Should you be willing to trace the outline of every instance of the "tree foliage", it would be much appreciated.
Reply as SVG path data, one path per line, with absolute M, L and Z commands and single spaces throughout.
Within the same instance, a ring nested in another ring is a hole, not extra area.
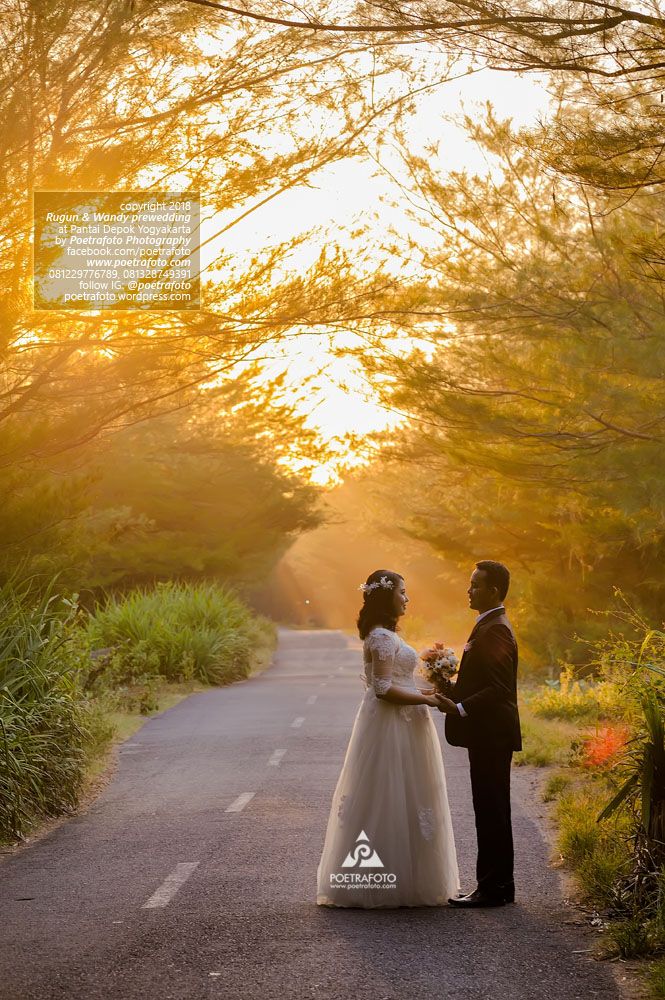
M 663 206 L 647 192 L 638 193 L 619 211 L 599 217 L 596 203 L 575 181 L 560 179 L 553 199 L 551 177 L 525 140 L 489 110 L 484 120 L 465 123 L 491 162 L 487 176 L 439 175 L 430 160 L 403 152 L 413 178 L 411 212 L 437 231 L 437 250 L 422 256 L 424 280 L 404 293 L 402 320 L 399 301 L 395 301 L 395 325 L 419 339 L 416 350 L 388 349 L 378 341 L 363 354 L 369 373 L 383 389 L 385 402 L 409 418 L 394 447 L 410 467 L 413 514 L 409 529 L 445 555 L 466 564 L 480 557 L 505 558 L 517 571 L 529 625 L 525 632 L 533 647 L 552 656 L 573 645 L 575 631 L 589 629 L 587 607 L 604 607 L 616 583 L 654 618 L 661 612 L 663 594 L 662 563 L 665 540 L 665 480 L 662 459 L 665 424 L 663 293 L 634 251 L 635 241 L 655 238 L 663 225 Z M 407 240 L 402 252 L 411 259 L 419 248 Z
M 0 423 L 48 416 L 48 433 L 27 438 L 24 449 L 1 454 L 0 461 L 49 457 L 93 439 L 106 428 L 120 426 L 178 406 L 181 394 L 231 370 L 238 360 L 310 319 L 310 307 L 302 307 L 315 288 L 318 323 L 339 319 L 339 283 L 348 261 L 323 256 L 306 280 L 277 281 L 278 268 L 305 234 L 279 243 L 251 261 L 246 269 L 233 269 L 228 253 L 215 263 L 219 272 L 206 288 L 206 306 L 199 312 L 34 312 L 31 308 L 31 197 L 33 190 L 158 190 L 170 187 L 202 191 L 206 212 L 236 211 L 226 229 L 291 187 L 303 184 L 325 165 L 360 152 L 360 136 L 384 117 L 399 113 L 400 94 L 373 101 L 352 46 L 331 54 L 287 31 L 270 38 L 253 26 L 235 32 L 178 2 L 130 5 L 104 0 L 61 0 L 57 5 L 36 0 L 3 0 L 0 9 L 4 45 L 0 68 L 0 151 L 3 161 L 0 200 L 6 231 L 0 254 L 4 290 L 0 303 L 0 349 L 3 361 L 0 388 Z M 312 128 L 307 113 L 331 116 L 328 128 Z M 388 71 L 380 60 L 373 69 L 377 78 Z M 290 140 L 274 144 L 276 134 Z
M 299 534 L 310 530 L 320 522 L 319 491 L 282 462 L 294 456 L 297 430 L 310 454 L 315 448 L 302 424 L 304 420 L 284 404 L 275 403 L 273 414 L 265 396 L 233 406 L 237 385 L 213 394 L 205 411 L 194 415 L 172 414 L 130 428 L 114 436 L 102 460 L 99 478 L 91 491 L 90 528 L 102 532 L 87 561 L 90 585 L 119 587 L 171 579 L 221 578 L 244 584 L 260 580 Z M 269 430 L 279 420 L 281 429 Z M 254 434 L 251 427 L 261 421 Z
M 310 9 L 299 8 L 303 15 L 300 19 L 262 10 L 257 3 L 252 9 L 241 8 L 214 0 L 186 0 L 189 4 L 219 11 L 237 18 L 305 30 L 310 34 L 317 32 L 330 38 L 358 35 L 386 39 L 386 44 L 427 41 L 466 52 L 474 59 L 483 58 L 496 68 L 560 70 L 612 79 L 635 78 L 649 80 L 662 76 L 665 18 L 657 1 L 647 5 L 610 3 L 606 0 L 525 0 L 517 7 L 509 7 L 494 0 L 477 0 L 472 4 L 451 0 L 424 0 L 406 4 L 400 0 L 374 0 L 358 3 L 347 18 L 339 20 L 320 3 Z
M 240 26 L 180 2 L 132 3 L 115 0 L 0 0 L 0 208 L 4 220 L 0 249 L 0 490 L 6 515 L 0 539 L 0 561 L 40 560 L 51 567 L 58 547 L 69 546 L 66 563 L 83 537 L 80 519 L 90 502 L 89 475 L 115 432 L 139 449 L 133 469 L 157 475 L 144 450 L 153 431 L 137 429 L 142 422 L 174 413 L 175 450 L 184 448 L 185 412 L 209 408 L 210 386 L 232 385 L 253 425 L 236 426 L 237 442 L 212 437 L 209 460 L 220 483 L 223 452 L 234 467 L 234 485 L 247 484 L 250 466 L 269 494 L 288 476 L 277 468 L 277 445 L 270 473 L 264 453 L 257 459 L 259 396 L 238 374 L 248 359 L 266 357 L 273 346 L 303 328 L 327 329 L 363 310 L 381 287 L 381 275 L 365 276 L 359 259 L 332 246 L 303 275 L 289 274 L 288 256 L 313 234 L 310 228 L 273 244 L 240 265 L 222 248 L 203 290 L 204 306 L 197 312 L 32 310 L 31 201 L 33 190 L 201 190 L 204 215 L 216 218 L 215 239 L 295 186 L 306 185 L 327 165 L 359 154 L 368 135 L 402 112 L 409 91 L 378 86 L 390 70 L 406 65 L 401 55 L 378 52 L 372 62 L 373 86 L 367 86 L 366 52 L 352 42 L 332 52 L 295 32 L 267 33 L 254 23 Z M 280 412 L 273 399 L 265 399 L 263 435 Z M 291 412 L 287 420 L 294 441 L 304 437 Z M 166 424 L 153 432 L 164 457 Z M 276 512 L 275 539 L 285 528 Z M 167 468 L 162 466 L 160 489 L 167 487 Z M 175 463 L 184 475 L 183 455 Z
M 2 483 L 9 497 L 0 533 L 0 576 L 9 576 L 19 560 L 24 575 L 37 573 L 43 580 L 58 571 L 62 584 L 92 592 L 173 578 L 188 579 L 220 577 L 243 584 L 262 578 L 296 536 L 320 522 L 319 492 L 298 469 L 324 459 L 328 453 L 294 405 L 284 402 L 281 378 L 269 383 L 260 378 L 260 366 L 254 365 L 205 393 L 193 406 L 134 424 L 65 456 L 66 461 L 30 480 L 24 477 L 14 484 L 8 471 Z

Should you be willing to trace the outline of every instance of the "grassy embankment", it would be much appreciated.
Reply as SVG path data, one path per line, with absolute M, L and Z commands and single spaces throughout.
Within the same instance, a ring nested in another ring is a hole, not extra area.
M 570 668 L 564 670 L 557 685 L 527 687 L 522 696 L 524 750 L 514 762 L 549 768 L 543 799 L 551 803 L 557 830 L 557 846 L 567 868 L 574 875 L 580 901 L 597 911 L 603 923 L 597 951 L 603 958 L 644 959 L 643 973 L 653 998 L 665 998 L 665 858 L 661 846 L 662 836 L 653 832 L 654 809 L 663 792 L 664 763 L 662 682 L 657 674 L 635 668 L 640 661 L 634 650 L 622 676 L 610 669 L 594 680 L 576 680 Z M 609 812 L 607 806 L 622 800 Z
M 170 707 L 193 691 L 246 678 L 269 663 L 275 641 L 274 625 L 256 615 L 228 589 L 214 584 L 189 585 L 171 583 L 113 598 L 93 615 L 81 611 L 74 601 L 53 592 L 35 598 L 27 585 L 17 588 L 7 584 L 0 591 L 0 842 L 9 843 L 25 838 L 48 819 L 72 812 L 107 767 L 111 748 L 137 731 L 148 716 Z

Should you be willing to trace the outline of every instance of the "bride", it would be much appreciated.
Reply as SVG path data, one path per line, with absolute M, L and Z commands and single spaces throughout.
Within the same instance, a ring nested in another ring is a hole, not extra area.
M 404 614 L 408 601 L 403 577 L 393 571 L 376 570 L 361 587 L 365 598 L 356 623 L 363 645 L 365 691 L 354 722 L 342 769 L 334 792 L 317 877 L 317 905 L 366 908 L 445 905 L 459 890 L 458 868 L 440 742 L 429 709 L 439 707 L 432 689 L 418 689 L 412 676 L 419 661 L 417 652 L 396 634 L 398 618 Z

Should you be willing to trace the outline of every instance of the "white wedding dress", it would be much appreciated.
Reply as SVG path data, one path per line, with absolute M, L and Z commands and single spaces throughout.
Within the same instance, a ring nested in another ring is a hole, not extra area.
M 358 709 L 343 764 L 333 796 L 317 878 L 317 905 L 365 908 L 444 905 L 459 889 L 459 876 L 440 742 L 428 705 L 398 705 L 376 697 L 392 685 L 417 692 L 413 674 L 419 660 L 417 652 L 392 631 L 375 626 L 363 642 L 365 692 Z M 376 650 L 381 660 L 381 676 L 373 676 L 372 651 Z

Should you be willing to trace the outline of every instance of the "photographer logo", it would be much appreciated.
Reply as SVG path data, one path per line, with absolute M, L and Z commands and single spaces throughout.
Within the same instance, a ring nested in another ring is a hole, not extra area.
M 330 874 L 330 885 L 338 888 L 355 889 L 396 889 L 397 878 L 395 874 L 383 871 L 371 872 L 357 872 L 334 872 Z M 378 854 L 373 848 L 366 833 L 363 829 L 358 836 L 354 847 L 346 856 L 340 867 L 347 869 L 352 868 L 361 869 L 385 869 L 384 864 Z

